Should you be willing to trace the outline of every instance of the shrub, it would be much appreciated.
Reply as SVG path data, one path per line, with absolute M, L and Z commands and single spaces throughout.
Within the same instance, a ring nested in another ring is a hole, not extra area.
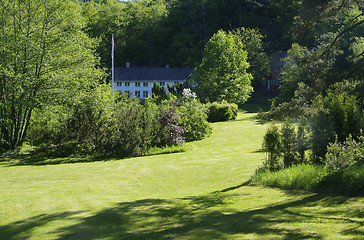
M 281 154 L 282 144 L 278 126 L 276 125 L 270 125 L 264 137 L 263 143 L 262 146 L 265 151 L 267 151 L 267 158 L 265 164 L 269 170 L 273 171 L 279 169 L 279 158 Z
M 112 130 L 110 127 L 110 122 L 112 118 L 112 101 L 111 96 L 105 94 L 105 88 L 96 88 L 82 98 L 71 107 L 70 114 L 66 122 L 66 125 L 64 131 L 64 141 L 77 141 L 81 151 L 87 153 L 102 152 L 101 150 L 109 143 L 108 139 Z
M 341 171 L 333 171 L 329 172 L 324 176 L 321 179 L 317 189 L 322 192 L 338 194 L 351 195 L 353 196 L 358 195 L 364 196 L 364 164 L 362 163 L 357 165 L 347 168 Z
M 327 152 L 325 156 L 325 163 L 327 168 L 334 171 L 341 170 L 347 168 L 364 161 L 364 136 L 360 136 L 358 142 L 353 139 L 350 135 L 345 142 L 341 143 L 337 140 L 333 143 L 329 144 L 327 148 Z
M 311 127 L 312 133 L 312 148 L 316 163 L 321 163 L 323 160 L 327 151 L 327 146 L 335 141 L 335 134 L 339 142 L 344 142 L 349 135 L 352 135 L 354 139 L 360 135 L 361 123 L 361 118 L 360 109 L 355 97 L 346 93 L 338 86 L 333 90 L 329 91 L 326 97 L 317 97 L 314 102 L 314 106 L 316 113 L 311 117 L 312 121 Z
M 284 168 L 288 167 L 297 162 L 297 154 L 295 151 L 297 137 L 294 126 L 293 128 L 289 123 L 284 123 L 280 130 L 280 136 L 282 145 L 281 146 L 281 151 L 282 149 Z
M 170 94 L 169 99 L 149 98 L 142 104 L 135 98 L 131 98 L 125 94 L 118 94 L 113 101 L 109 87 L 98 87 L 91 90 L 71 106 L 62 108 L 64 119 L 59 120 L 58 113 L 53 115 L 46 112 L 37 116 L 32 124 L 30 138 L 34 144 L 46 143 L 46 145 L 55 144 L 72 147 L 66 149 L 70 155 L 75 153 L 86 154 L 98 154 L 115 155 L 119 157 L 138 156 L 145 154 L 150 149 L 161 148 L 172 146 L 182 145 L 185 140 L 190 141 L 202 139 L 211 133 L 211 128 L 207 120 L 206 109 L 195 97 L 191 92 L 186 91 L 181 100 Z M 47 122 L 46 115 L 52 116 L 51 122 Z
M 178 114 L 180 118 L 178 125 L 182 126 L 184 129 L 184 136 L 186 141 L 188 142 L 202 139 L 211 134 L 212 129 L 207 120 L 206 108 L 196 99 L 195 95 L 191 94 L 186 94 L 185 91 L 184 96 L 178 105 Z
M 250 180 L 250 183 L 254 185 L 261 185 L 271 187 L 277 187 L 285 189 L 297 189 L 335 194 L 356 195 L 364 195 L 364 163 L 350 167 L 341 171 L 329 171 L 326 167 L 322 165 L 302 164 L 294 165 L 288 168 L 277 171 L 269 171 L 268 169 L 257 171 Z
M 300 164 L 298 165 L 294 165 L 288 168 L 278 171 L 270 171 L 267 169 L 262 171 L 256 172 L 254 176 L 251 179 L 251 183 L 255 185 L 262 185 L 272 187 L 279 187 L 285 189 L 315 190 L 320 184 L 322 178 L 327 175 L 327 170 L 323 166 L 317 165 Z
M 56 106 L 46 106 L 43 108 L 34 110 L 32 116 L 27 136 L 27 140 L 31 145 L 35 146 L 44 144 L 47 145 L 53 144 L 57 144 L 61 143 L 64 138 L 63 132 L 65 128 L 66 120 L 68 117 L 68 110 L 66 107 Z
M 237 116 L 238 109 L 238 105 L 237 105 L 233 103 L 222 102 L 222 103 L 215 102 L 208 105 L 208 119 L 206 119 L 210 122 L 215 122 L 222 121 L 235 120 Z

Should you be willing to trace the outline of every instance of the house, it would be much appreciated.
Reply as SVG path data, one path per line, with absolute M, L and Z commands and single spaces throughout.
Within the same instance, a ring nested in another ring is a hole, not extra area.
M 277 52 L 273 52 L 270 56 L 270 71 L 267 76 L 264 85 L 268 91 L 272 92 L 276 92 L 281 83 L 280 83 L 279 79 L 281 76 L 281 74 L 283 66 L 283 60 L 287 55 L 287 53 L 282 51 L 275 51 Z
M 125 68 L 115 68 L 114 79 L 114 86 L 113 86 L 116 91 L 127 93 L 134 97 L 134 96 L 138 99 L 143 99 L 147 98 L 152 95 L 152 88 L 155 83 L 162 87 L 166 89 L 168 94 L 168 85 L 172 86 L 172 85 L 177 83 L 181 83 L 190 78 L 190 76 L 194 69 L 192 68 L 170 68 L 168 65 L 164 68 L 138 67 L 130 67 L 130 63 L 127 63 Z

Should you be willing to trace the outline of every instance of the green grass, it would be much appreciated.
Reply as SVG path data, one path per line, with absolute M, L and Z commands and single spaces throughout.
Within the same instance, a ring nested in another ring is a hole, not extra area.
M 250 184 L 271 187 L 278 187 L 284 189 L 299 189 L 309 191 L 331 194 L 337 194 L 351 196 L 364 196 L 364 164 L 354 165 L 342 171 L 330 171 L 322 165 L 317 166 L 305 164 L 301 164 L 299 165 L 294 165 L 288 168 L 281 170 L 272 172 L 267 170 L 257 172 L 251 179 Z
M 255 119 L 256 114 L 250 109 L 247 113 L 240 112 L 237 121 L 217 123 L 213 124 L 213 133 L 211 137 L 202 141 L 187 144 L 184 152 L 141 157 L 128 159 L 109 159 L 105 161 L 98 159 L 92 162 L 76 163 L 66 163 L 78 160 L 46 159 L 49 165 L 40 165 L 40 161 L 30 161 L 30 157 L 0 161 L 0 239 L 361 239 L 364 235 L 364 199 L 325 195 L 306 192 L 288 191 L 249 185 L 247 182 L 261 164 L 264 155 L 260 147 L 267 126 L 261 124 Z
M 271 187 L 278 187 L 284 189 L 299 189 L 303 190 L 312 191 L 318 188 L 320 181 L 329 173 L 324 167 L 319 165 L 317 166 L 313 165 L 301 164 L 299 165 L 295 165 L 291 167 L 278 171 L 273 171 L 273 172 L 266 170 L 258 173 L 251 178 L 251 183 L 255 185 L 261 185 Z

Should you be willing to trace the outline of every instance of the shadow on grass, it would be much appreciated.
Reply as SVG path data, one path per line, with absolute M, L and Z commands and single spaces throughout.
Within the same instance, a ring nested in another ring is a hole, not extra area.
M 111 157 L 103 155 L 73 155 L 69 153 L 76 152 L 69 148 L 72 146 L 58 146 L 56 147 L 40 147 L 23 154 L 14 154 L 6 156 L 0 158 L 0 164 L 7 166 L 24 166 L 31 165 L 35 166 L 46 165 L 54 165 L 74 163 L 89 162 L 106 161 L 113 160 L 117 157 Z M 122 159 L 121 157 L 116 159 Z
M 78 217 L 77 213 L 71 212 L 49 215 L 42 215 L 16 222 L 0 227 L 0 239 L 26 239 L 32 236 L 33 229 L 61 219 L 77 219 L 78 223 L 70 226 L 61 227 L 51 232 L 58 235 L 57 239 L 136 239 L 226 239 L 238 235 L 269 239 L 324 239 L 328 237 L 296 226 L 296 225 L 316 222 L 322 224 L 323 221 L 337 221 L 341 224 L 350 223 L 350 229 L 344 229 L 340 234 L 345 235 L 351 235 L 350 231 L 355 231 L 358 235 L 362 234 L 363 221 L 349 219 L 342 216 L 342 212 L 331 212 L 327 215 L 313 213 L 309 214 L 304 214 L 298 211 L 298 207 L 318 207 L 322 204 L 337 204 L 323 195 L 304 196 L 297 200 L 266 206 L 256 209 L 241 211 L 235 211 L 226 209 L 221 210 L 232 195 L 224 193 L 226 188 L 219 193 L 214 193 L 202 196 L 168 200 L 164 199 L 147 199 L 121 203 L 112 208 L 105 209 L 89 217 Z
M 30 165 L 34 166 L 67 164 L 106 161 L 126 159 L 133 157 L 138 157 L 158 155 L 177 153 L 185 152 L 189 150 L 186 146 L 176 146 L 161 148 L 155 148 L 139 156 L 111 155 L 111 156 L 99 154 L 98 155 L 94 155 L 78 154 L 80 155 L 69 154 L 76 151 L 68 146 L 58 146 L 56 147 L 42 147 L 32 150 L 25 154 L 14 154 L 10 155 L 0 158 L 0 164 L 7 166 L 25 166 Z

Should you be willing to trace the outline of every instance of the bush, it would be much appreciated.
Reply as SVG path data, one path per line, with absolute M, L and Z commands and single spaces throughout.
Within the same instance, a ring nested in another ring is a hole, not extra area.
M 325 163 L 327 168 L 332 171 L 342 170 L 346 168 L 350 167 L 364 161 L 364 136 L 360 136 L 358 142 L 354 140 L 350 135 L 345 142 L 341 143 L 337 140 L 333 143 L 329 144 L 327 148 L 327 152 L 325 156 Z
M 202 139 L 211 134 L 212 129 L 210 125 L 207 120 L 206 108 L 197 100 L 193 94 L 184 94 L 184 96 L 178 105 L 178 114 L 180 118 L 178 125 L 182 126 L 184 129 L 184 136 L 186 141 L 188 142 Z
M 222 102 L 222 103 L 215 102 L 208 105 L 208 119 L 206 119 L 210 122 L 215 122 L 222 121 L 235 120 L 237 117 L 238 107 L 239 106 L 233 103 Z
M 44 144 L 47 145 L 54 144 L 58 144 L 62 142 L 64 137 L 64 132 L 66 121 L 68 117 L 68 109 L 64 107 L 58 106 L 46 106 L 43 108 L 34 110 L 32 116 L 27 136 L 27 140 L 31 145 L 35 146 Z
M 287 123 L 284 123 L 280 130 L 281 139 L 282 145 L 282 150 L 284 167 L 286 168 L 297 162 L 298 160 L 297 161 L 298 156 L 295 150 L 296 147 L 297 135 L 294 127 L 293 127 Z
M 270 171 L 267 169 L 262 171 L 258 171 L 251 179 L 251 183 L 255 185 L 260 185 L 272 187 L 277 187 L 285 189 L 290 189 L 313 190 L 317 189 L 320 184 L 321 179 L 328 174 L 326 169 L 322 166 L 318 165 L 299 164 L 290 167 L 279 171 Z
M 345 169 L 341 171 L 332 171 L 322 177 L 319 184 L 317 188 L 318 191 L 329 193 L 340 194 L 355 196 L 359 195 L 364 196 L 364 163 L 357 165 Z
M 265 163 L 264 164 L 268 169 L 272 171 L 280 169 L 279 164 L 279 159 L 281 155 L 282 149 L 282 145 L 281 138 L 278 126 L 276 125 L 270 125 L 264 137 L 263 143 L 262 145 L 263 149 L 268 153 L 267 158 Z
M 312 147 L 315 163 L 322 163 L 323 160 L 327 151 L 327 146 L 335 141 L 335 135 L 336 135 L 338 142 L 344 142 L 349 135 L 352 135 L 354 139 L 360 135 L 361 123 L 361 117 L 359 105 L 354 96 L 347 94 L 338 87 L 328 92 L 327 96 L 323 97 L 317 97 L 314 102 L 314 105 L 316 112 L 311 118 L 312 143 Z
M 170 94 L 169 99 L 153 98 L 146 99 L 143 105 L 135 98 L 131 98 L 125 94 L 118 94 L 113 101 L 109 87 L 103 86 L 91 90 L 71 106 L 64 106 L 61 113 L 45 111 L 37 115 L 32 122 L 29 138 L 33 144 L 44 144 L 48 146 L 55 144 L 59 146 L 73 146 L 67 149 L 70 155 L 75 153 L 86 154 L 97 154 L 114 155 L 120 157 L 139 156 L 145 154 L 149 149 L 162 148 L 169 146 L 181 146 L 185 140 L 192 141 L 202 139 L 211 133 L 211 128 L 207 120 L 206 109 L 195 97 L 190 91 L 184 91 L 184 95 L 181 100 Z M 46 116 L 52 116 L 51 121 L 47 122 Z M 59 116 L 63 116 L 62 120 Z
M 334 194 L 341 194 L 355 196 L 364 195 L 364 163 L 358 165 L 348 168 L 342 171 L 329 171 L 324 165 L 314 165 L 304 164 L 294 165 L 288 168 L 278 171 L 269 171 L 268 169 L 257 171 L 254 176 L 250 180 L 251 185 L 261 185 L 271 187 L 278 187 L 284 189 L 297 189 Z
M 274 124 L 269 127 L 265 135 L 262 147 L 267 153 L 267 157 L 264 163 L 265 167 L 271 170 L 277 170 L 281 168 L 286 168 L 291 166 L 294 164 L 305 163 L 305 154 L 308 149 L 308 133 L 307 128 L 302 121 L 298 126 L 286 122 L 279 126 Z

